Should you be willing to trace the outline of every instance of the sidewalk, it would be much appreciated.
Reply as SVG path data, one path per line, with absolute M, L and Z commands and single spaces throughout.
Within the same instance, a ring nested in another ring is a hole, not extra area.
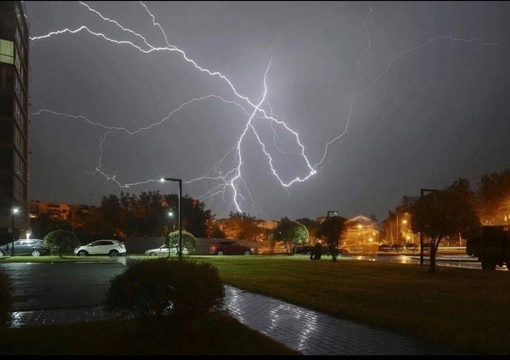
M 248 292 L 229 286 L 225 286 L 226 292 L 225 305 L 232 316 L 245 325 L 306 355 L 461 355 L 447 348 L 423 342 L 413 338 L 401 336 L 382 329 L 378 329 L 335 318 L 272 298 Z M 15 312 L 14 311 L 12 327 L 18 327 L 48 325 L 60 323 L 93 321 L 109 317 L 100 307 L 80 308 Z

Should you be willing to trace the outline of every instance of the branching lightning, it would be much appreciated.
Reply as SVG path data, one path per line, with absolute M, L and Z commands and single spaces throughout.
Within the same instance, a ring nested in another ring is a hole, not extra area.
M 122 31 L 136 38 L 143 46 L 127 40 L 117 40 L 100 32 L 94 31 L 84 25 L 74 29 L 68 28 L 29 38 L 33 41 L 42 41 L 53 37 L 84 32 L 119 46 L 128 46 L 142 53 L 168 52 L 177 54 L 195 69 L 202 73 L 220 80 L 227 84 L 236 100 L 229 100 L 215 94 L 194 98 L 183 103 L 162 119 L 150 125 L 134 129 L 107 126 L 99 122 L 93 121 L 82 115 L 72 115 L 46 109 L 42 109 L 32 114 L 36 116 L 47 114 L 86 122 L 92 126 L 105 130 L 98 143 L 99 157 L 94 171 L 123 188 L 159 182 L 160 176 L 155 179 L 129 183 L 119 181 L 117 175 L 108 174 L 102 167 L 103 145 L 112 133 L 123 132 L 129 136 L 152 130 L 169 120 L 176 114 L 195 103 L 211 100 L 219 101 L 227 105 L 239 107 L 246 116 L 244 129 L 228 153 L 212 166 L 210 173 L 204 176 L 182 181 L 188 184 L 199 182 L 211 183 L 209 190 L 199 198 L 210 203 L 217 198 L 236 212 L 243 212 L 247 204 L 261 213 L 263 211 L 253 198 L 248 185 L 243 177 L 243 157 L 242 146 L 249 132 L 253 134 L 259 145 L 274 178 L 286 189 L 297 183 L 305 182 L 317 173 L 319 167 L 324 166 L 329 147 L 347 133 L 353 112 L 354 104 L 362 99 L 372 88 L 402 57 L 428 47 L 435 42 L 447 40 L 451 42 L 474 43 L 484 46 L 495 46 L 505 50 L 510 49 L 496 43 L 489 43 L 473 38 L 468 40 L 456 38 L 450 35 L 437 36 L 420 45 L 404 50 L 391 59 L 386 68 L 351 100 L 344 127 L 325 144 L 322 158 L 313 165 L 307 156 L 299 134 L 283 121 L 274 117 L 268 98 L 267 80 L 271 66 L 270 60 L 263 78 L 263 90 L 260 100 L 254 101 L 241 94 L 230 80 L 219 71 L 213 71 L 201 66 L 175 45 L 171 45 L 163 28 L 156 20 L 155 16 L 144 3 L 140 2 L 147 14 L 151 17 L 153 26 L 158 27 L 165 40 L 165 46 L 155 46 L 141 34 L 122 25 L 117 21 L 107 17 L 83 2 L 79 1 L 86 9 L 106 22 L 114 25 Z M 287 181 L 277 169 L 268 144 L 260 134 L 259 122 L 270 126 L 273 132 L 273 148 L 282 153 L 278 146 L 279 136 L 276 129 L 285 132 L 293 138 L 304 166 L 308 171 Z M 365 2 L 368 10 L 364 20 L 364 30 L 367 35 L 367 45 L 360 54 L 354 76 L 355 80 L 362 66 L 362 57 L 370 50 L 371 42 L 368 20 L 373 11 L 369 2 Z M 230 157 L 235 157 L 235 165 L 228 171 L 220 171 L 220 166 Z M 264 110 L 264 106 L 270 107 L 270 114 Z

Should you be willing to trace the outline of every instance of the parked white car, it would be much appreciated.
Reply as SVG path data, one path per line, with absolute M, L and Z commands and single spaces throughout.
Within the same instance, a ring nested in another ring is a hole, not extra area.
M 152 249 L 147 250 L 145 253 L 146 256 L 168 256 L 169 254 L 169 250 L 168 245 L 164 244 L 160 246 L 160 247 Z M 170 255 L 177 255 L 177 249 L 175 248 L 171 248 L 170 251 Z M 183 248 L 183 255 L 187 255 L 189 251 L 185 248 Z
M 126 251 L 125 245 L 121 242 L 117 240 L 103 239 L 101 240 L 97 240 L 85 245 L 80 246 L 74 249 L 74 254 L 79 256 L 98 255 L 107 255 L 113 257 L 125 255 Z

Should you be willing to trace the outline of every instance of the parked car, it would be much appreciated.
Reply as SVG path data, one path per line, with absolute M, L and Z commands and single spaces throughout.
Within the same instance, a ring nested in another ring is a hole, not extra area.
M 348 250 L 344 248 L 337 248 L 336 251 L 337 256 L 348 256 L 350 255 Z M 323 250 L 322 254 L 327 256 L 331 256 L 331 250 L 329 246 L 325 245 L 323 245 Z
M 220 241 L 214 243 L 210 245 L 210 251 L 209 249 L 210 254 L 219 255 L 251 255 L 255 252 L 254 248 L 249 248 L 251 247 L 244 246 L 237 242 L 233 241 Z
M 125 245 L 121 242 L 117 240 L 102 239 L 94 241 L 86 245 L 82 245 L 74 249 L 74 254 L 79 256 L 98 255 L 107 255 L 111 257 L 120 256 L 125 254 L 126 250 Z
M 419 248 L 419 245 L 417 245 L 413 243 L 407 243 L 405 246 L 406 250 L 409 250 L 414 252 L 415 251 Z
M 169 250 L 168 245 L 164 244 L 159 247 L 145 251 L 145 255 L 148 256 L 168 256 L 169 254 L 170 253 L 170 255 L 177 255 L 177 248 L 170 248 L 170 251 Z M 183 248 L 182 251 L 183 255 L 187 255 L 189 251 L 185 248 Z
M 404 245 L 400 244 L 395 244 L 391 245 L 391 247 L 392 251 L 396 251 L 397 253 L 403 250 L 404 249 Z
M 379 251 L 386 252 L 391 251 L 392 247 L 390 244 L 381 244 L 379 247 Z
M 302 254 L 309 255 L 311 252 L 313 248 L 313 246 L 307 245 L 300 245 L 295 247 L 294 252 L 296 254 Z
M 13 254 L 16 255 L 30 255 L 35 257 L 43 255 L 50 255 L 50 248 L 46 245 L 42 239 L 19 239 L 9 243 L 0 246 L 0 256 L 4 256 Z M 14 251 L 11 250 L 13 245 Z

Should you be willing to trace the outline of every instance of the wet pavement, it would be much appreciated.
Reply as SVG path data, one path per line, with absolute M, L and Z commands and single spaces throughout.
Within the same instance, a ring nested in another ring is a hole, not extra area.
M 339 319 L 265 296 L 248 292 L 229 286 L 225 286 L 226 291 L 225 306 L 232 316 L 247 326 L 306 355 L 461 355 L 450 349 L 425 342 L 409 337 L 399 335 L 383 329 L 379 329 Z M 90 307 L 20 311 L 12 313 L 13 320 L 12 327 L 16 328 L 29 326 L 50 325 L 59 323 L 82 322 L 104 319 L 110 316 L 103 311 L 102 306 Z

